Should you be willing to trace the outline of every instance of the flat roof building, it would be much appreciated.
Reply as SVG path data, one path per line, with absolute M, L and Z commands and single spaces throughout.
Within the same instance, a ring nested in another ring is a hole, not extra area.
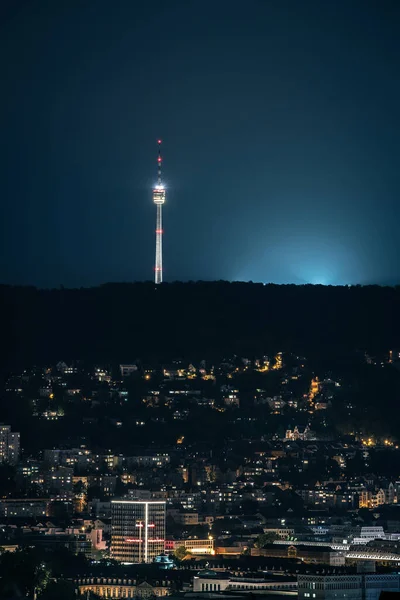
M 165 533 L 166 505 L 165 501 L 112 500 L 111 505 L 111 556 L 116 560 L 126 563 L 150 563 L 157 556 L 165 552 Z
M 323 575 L 298 575 L 298 600 L 332 600 L 346 598 L 346 600 L 378 600 L 382 591 L 400 592 L 400 577 L 398 573 L 380 574 L 373 574 L 364 575 L 360 574 L 353 574 L 333 575 L 329 574 Z

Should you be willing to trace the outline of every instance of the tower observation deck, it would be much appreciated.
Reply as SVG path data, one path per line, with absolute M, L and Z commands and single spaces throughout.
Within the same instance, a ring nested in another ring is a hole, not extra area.
M 155 262 L 155 284 L 160 284 L 163 280 L 163 268 L 162 245 L 162 238 L 163 234 L 162 223 L 162 209 L 166 196 L 165 187 L 162 181 L 161 170 L 162 165 L 161 146 L 161 140 L 158 140 L 158 156 L 157 160 L 158 168 L 158 174 L 157 183 L 153 189 L 153 201 L 156 205 L 156 239 Z

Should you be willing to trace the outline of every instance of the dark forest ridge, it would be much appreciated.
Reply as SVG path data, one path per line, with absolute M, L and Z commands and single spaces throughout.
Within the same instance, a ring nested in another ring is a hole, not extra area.
M 326 353 L 340 355 L 357 350 L 382 351 L 398 346 L 400 337 L 400 287 L 360 286 L 283 285 L 216 281 L 212 282 L 165 283 L 156 287 L 152 282 L 130 283 L 110 283 L 91 288 L 46 290 L 20 286 L 1 286 L 3 346 L 7 353 L 7 364 L 78 358 L 102 361 L 125 361 L 156 356 L 161 359 L 177 356 L 207 356 L 236 353 L 253 355 L 257 353 L 284 350 L 304 351 L 322 356 Z

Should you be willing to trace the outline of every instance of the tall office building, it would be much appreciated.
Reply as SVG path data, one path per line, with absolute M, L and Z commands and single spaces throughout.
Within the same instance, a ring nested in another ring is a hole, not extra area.
M 19 457 L 20 443 L 20 433 L 10 431 L 12 426 L 0 424 L 0 464 L 5 462 L 14 465 L 18 462 Z
M 164 552 L 165 546 L 165 535 L 166 503 L 162 501 L 112 500 L 111 556 L 116 560 L 126 563 L 151 563 L 155 557 Z

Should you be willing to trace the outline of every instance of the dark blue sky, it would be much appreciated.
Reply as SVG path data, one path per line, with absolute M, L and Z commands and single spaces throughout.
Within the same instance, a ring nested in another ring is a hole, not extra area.
M 150 192 L 156 176 L 156 139 L 163 138 L 165 179 L 169 189 L 164 214 L 164 279 L 207 279 L 248 280 L 282 283 L 400 283 L 399 127 L 400 123 L 400 2 L 387 0 L 196 0 L 3 0 L 0 7 L 1 121 L 0 193 L 3 228 L 0 282 L 46 286 L 82 286 L 105 282 L 149 279 L 153 277 L 155 211 Z

